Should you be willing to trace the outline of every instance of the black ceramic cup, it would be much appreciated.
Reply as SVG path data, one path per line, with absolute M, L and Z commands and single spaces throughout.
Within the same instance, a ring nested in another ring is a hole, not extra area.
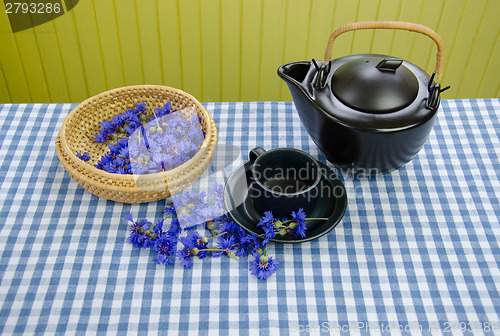
M 250 151 L 249 158 L 252 165 L 251 171 L 253 180 L 250 190 L 250 194 L 252 198 L 255 209 L 262 214 L 266 211 L 271 211 L 276 218 L 290 217 L 292 211 L 296 211 L 302 207 L 307 214 L 313 210 L 318 193 L 317 187 L 321 179 L 321 170 L 317 161 L 307 153 L 296 149 L 286 148 L 275 149 L 267 151 L 260 147 L 257 147 Z

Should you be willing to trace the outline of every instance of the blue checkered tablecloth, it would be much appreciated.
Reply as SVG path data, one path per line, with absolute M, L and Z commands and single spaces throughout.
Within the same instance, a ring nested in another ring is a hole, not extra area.
M 165 201 L 136 205 L 117 203 L 98 198 L 78 186 L 64 170 L 56 155 L 54 141 L 64 118 L 75 105 L 69 104 L 0 105 L 0 333 L 5 334 L 90 334 L 253 335 L 404 334 L 421 335 L 500 334 L 500 206 L 499 159 L 500 99 L 444 100 L 432 133 L 420 153 L 407 165 L 391 174 L 369 180 L 342 176 L 349 198 L 348 208 L 342 222 L 332 231 L 319 239 L 301 244 L 269 243 L 268 252 L 280 260 L 279 270 L 265 282 L 249 274 L 247 258 L 237 262 L 225 257 L 195 261 L 192 270 L 186 270 L 178 263 L 173 266 L 156 265 L 153 252 L 135 248 L 127 242 L 128 223 L 121 218 L 127 213 L 152 220 L 161 217 Z M 266 148 L 293 147 L 301 149 L 326 162 L 303 128 L 291 102 L 253 102 L 249 103 L 204 103 L 218 125 L 220 144 L 238 148 L 241 163 L 247 158 L 248 150 L 259 145 Z

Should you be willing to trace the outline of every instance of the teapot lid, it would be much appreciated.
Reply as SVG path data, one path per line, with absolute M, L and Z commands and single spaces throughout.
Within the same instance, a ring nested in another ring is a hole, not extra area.
M 373 114 L 388 113 L 400 110 L 410 105 L 417 97 L 419 90 L 419 83 L 414 73 L 406 67 L 401 59 L 389 57 L 371 56 L 358 58 L 341 65 L 333 74 L 331 84 L 331 89 L 336 98 L 344 104 L 356 110 Z

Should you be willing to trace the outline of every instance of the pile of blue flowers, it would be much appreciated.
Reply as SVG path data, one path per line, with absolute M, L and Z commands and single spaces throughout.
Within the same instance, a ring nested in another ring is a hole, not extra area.
M 155 109 L 149 104 L 149 109 L 146 103 L 138 103 L 135 107 L 115 116 L 112 120 L 103 121 L 100 125 L 100 129 L 94 137 L 94 141 L 98 143 L 104 143 L 108 145 L 109 151 L 96 163 L 95 167 L 110 173 L 125 174 L 135 174 L 140 175 L 160 172 L 169 170 L 183 164 L 194 156 L 200 148 L 205 136 L 201 125 L 199 116 L 195 114 L 190 115 L 177 110 L 171 110 L 172 106 L 170 102 Z M 90 158 L 88 152 L 76 154 L 81 159 L 87 162 Z
M 265 232 L 259 235 L 246 232 L 225 214 L 206 220 L 203 224 L 204 231 L 210 234 L 203 235 L 192 227 L 181 227 L 179 220 L 179 211 L 173 203 L 168 203 L 164 210 L 164 217 L 155 223 L 145 220 L 135 221 L 131 213 L 123 218 L 132 223 L 128 241 L 136 247 L 154 250 L 156 254 L 154 261 L 160 264 L 174 264 L 176 257 L 187 270 L 193 267 L 193 258 L 203 259 L 209 256 L 214 257 L 226 256 L 238 260 L 242 257 L 252 256 L 254 258 L 249 261 L 249 271 L 263 281 L 276 272 L 279 262 L 275 257 L 267 256 L 266 244 L 278 235 L 292 235 L 305 237 L 306 227 L 305 222 L 308 218 L 302 208 L 291 214 L 291 219 L 280 219 L 274 218 L 271 212 L 266 212 L 258 224 Z M 193 194 L 181 205 L 199 209 L 190 215 L 191 220 L 197 225 L 200 221 L 200 217 L 206 219 L 208 205 L 207 200 L 217 203 L 221 200 L 221 185 L 216 184 L 209 196 L 204 192 L 197 195 Z M 166 230 L 165 221 L 170 217 L 170 227 Z M 177 248 L 179 240 L 183 247 Z M 184 231 L 185 236 L 181 236 Z

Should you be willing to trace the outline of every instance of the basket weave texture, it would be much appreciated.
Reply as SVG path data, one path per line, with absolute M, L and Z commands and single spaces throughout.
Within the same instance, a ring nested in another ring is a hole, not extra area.
M 77 106 L 66 116 L 56 139 L 56 151 L 60 161 L 70 176 L 82 187 L 94 195 L 114 201 L 126 203 L 143 203 L 164 199 L 181 191 L 189 186 L 199 178 L 208 166 L 214 154 L 217 144 L 217 130 L 214 120 L 206 110 L 193 96 L 180 90 L 166 86 L 154 85 L 140 85 L 119 88 L 101 93 L 84 101 Z M 134 108 L 136 104 L 141 102 L 150 103 L 153 108 L 164 105 L 168 102 L 172 102 L 172 109 L 177 109 L 189 114 L 197 114 L 201 120 L 201 125 L 206 134 L 203 142 L 197 153 L 189 160 L 176 168 L 160 173 L 140 175 L 126 175 L 109 173 L 94 167 L 103 155 L 110 152 L 106 144 L 94 142 L 94 135 L 99 131 L 101 122 L 105 120 L 111 120 L 114 116 Z M 76 156 L 78 152 L 88 152 L 91 158 L 87 163 Z

